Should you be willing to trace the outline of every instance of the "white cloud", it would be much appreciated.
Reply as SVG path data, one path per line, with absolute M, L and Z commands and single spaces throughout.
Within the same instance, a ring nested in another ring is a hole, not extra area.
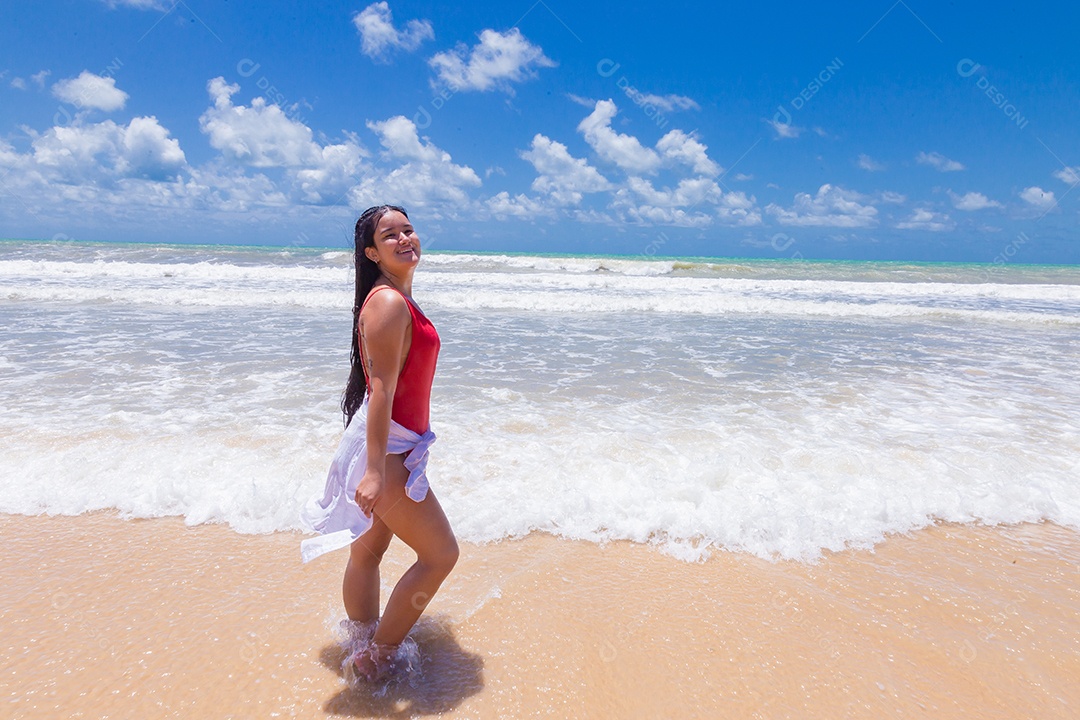
M 660 156 L 652 149 L 644 147 L 635 137 L 615 132 L 609 124 L 617 112 L 616 104 L 610 99 L 597 102 L 593 112 L 578 124 L 578 131 L 582 133 L 586 141 L 601 158 L 616 165 L 628 173 L 653 172 L 661 165 Z
M 170 0 L 103 0 L 106 5 L 113 10 L 119 7 L 130 7 L 135 9 L 148 10 L 155 10 L 166 11 L 171 9 L 175 3 Z
M 922 208 L 915 209 L 911 216 L 906 220 L 897 224 L 896 227 L 902 229 L 923 230 L 933 232 L 947 231 L 955 228 L 955 223 L 953 223 L 947 214 L 936 213 L 928 209 Z
M 626 216 L 634 222 L 652 222 L 682 226 L 702 226 L 711 224 L 715 217 L 727 224 L 748 226 L 761 224 L 761 215 L 756 207 L 754 199 L 741 192 L 723 193 L 715 181 L 704 177 L 683 179 L 674 189 L 656 190 L 648 180 L 638 177 L 630 177 L 627 183 L 627 189 L 617 193 L 612 207 L 623 210 Z
M 641 177 L 630 177 L 627 184 L 629 189 L 651 204 L 666 207 L 674 207 L 698 205 L 704 202 L 718 202 L 722 197 L 722 191 L 714 181 L 706 178 L 685 179 L 681 181 L 675 189 L 659 191 L 655 189 L 651 183 Z
M 752 174 L 738 173 L 733 177 L 737 181 L 748 181 L 754 179 L 754 177 Z
M 211 146 L 220 151 L 227 157 L 260 168 L 302 166 L 313 162 L 318 152 L 318 146 L 313 142 L 311 130 L 304 124 L 288 118 L 279 106 L 268 105 L 264 97 L 254 97 L 250 107 L 233 105 L 231 96 L 241 90 L 239 85 L 226 83 L 221 76 L 208 81 L 207 89 L 215 105 L 206 110 L 200 118 L 200 128 L 209 138 Z
M 84 70 L 78 77 L 58 81 L 52 88 L 52 94 L 59 99 L 81 109 L 96 109 L 109 112 L 123 108 L 129 95 L 117 88 L 114 78 L 99 76 Z
M 762 225 L 762 216 L 756 205 L 756 199 L 753 195 L 748 197 L 742 190 L 737 192 L 729 192 L 725 194 L 715 210 L 718 217 L 723 221 L 745 226 Z
M 267 103 L 263 97 L 254 97 L 250 106 L 234 105 L 231 98 L 239 89 L 238 85 L 225 83 L 224 78 L 218 77 L 208 82 L 207 89 L 214 103 L 200 118 L 200 129 L 209 136 L 210 145 L 222 152 L 224 158 L 258 168 L 286 168 L 306 201 L 316 203 L 337 200 L 353 183 L 353 179 L 361 170 L 363 157 L 366 153 L 355 138 L 350 137 L 341 143 L 322 145 L 315 141 L 311 129 L 302 122 L 288 117 L 280 107 Z
M 575 103 L 591 110 L 595 105 L 597 101 L 589 98 L 570 93 L 567 93 L 568 99 Z
M 723 170 L 715 162 L 707 157 L 707 147 L 691 135 L 687 134 L 680 130 L 676 129 L 669 132 L 657 142 L 656 148 L 664 158 L 688 165 L 698 174 L 713 176 L 717 175 Z
M 883 191 L 877 196 L 880 201 L 889 204 L 902 204 L 907 201 L 907 197 L 903 194 L 892 191 Z
M 857 165 L 859 168 L 870 172 L 878 172 L 883 171 L 887 168 L 885 165 L 875 160 L 865 153 L 858 156 Z
M 778 139 L 790 139 L 797 138 L 801 133 L 803 128 L 795 126 L 789 123 L 784 123 L 774 119 L 765 121 L 776 131 Z
M 160 180 L 172 177 L 186 164 L 185 156 L 176 139 L 152 117 L 134 117 L 128 125 L 118 125 L 111 121 L 88 125 L 57 126 L 34 138 L 32 144 L 34 165 L 55 181 L 68 184 L 91 183 L 125 178 L 144 178 Z
M 969 192 L 961 196 L 949 190 L 948 194 L 952 201 L 955 208 L 964 211 L 975 211 L 995 207 L 1003 207 L 1000 203 L 990 200 L 983 194 L 976 192 Z
M 877 224 L 877 209 L 868 203 L 868 199 L 857 192 L 845 190 L 830 184 L 823 184 L 814 196 L 804 193 L 796 193 L 792 207 L 789 211 L 773 203 L 766 207 L 767 211 L 777 217 L 778 222 L 785 225 L 806 226 L 869 227 Z
M 432 218 L 453 217 L 469 206 L 468 188 L 481 186 L 481 181 L 476 172 L 467 166 L 454 164 L 450 155 L 427 140 L 419 137 L 414 123 L 403 116 L 396 116 L 384 121 L 367 123 L 367 127 L 378 135 L 380 142 L 385 149 L 385 161 L 405 161 L 392 171 L 369 174 L 356 186 L 349 191 L 351 204 L 355 207 L 366 207 L 378 202 L 389 202 L 414 207 L 429 212 Z
M 936 152 L 920 152 L 915 158 L 918 163 L 930 166 L 941 172 L 963 171 L 966 167 L 959 162 L 948 158 Z
M 1039 209 L 1047 210 L 1053 207 L 1056 203 L 1055 194 L 1051 191 L 1046 191 L 1036 186 L 1025 188 L 1020 194 L 1020 198 L 1029 204 Z
M 274 220 L 314 212 L 310 204 L 326 204 L 323 194 L 335 183 L 341 184 L 340 171 L 348 163 L 336 155 L 345 152 L 345 146 L 320 147 L 317 162 L 310 167 L 285 169 L 274 179 L 243 166 L 216 159 L 201 168 L 189 166 L 177 140 L 153 117 L 135 117 L 127 125 L 110 121 L 88 124 L 82 119 L 38 133 L 30 130 L 30 150 L 22 155 L 0 140 L 0 165 L 8 170 L 4 187 L 21 197 L 24 209 L 41 218 L 123 220 L 152 212 L 156 218 L 181 218 L 180 212 L 245 213 L 267 207 L 274 208 Z M 311 220 L 325 219 L 327 213 L 321 209 Z M 331 199 L 336 201 L 343 194 L 339 191 Z M 354 183 L 347 176 L 347 187 Z
M 394 27 L 388 3 L 384 1 L 373 3 L 353 16 L 352 21 L 361 37 L 361 49 L 364 54 L 381 62 L 388 62 L 394 51 L 410 52 L 417 49 L 424 40 L 435 38 L 430 20 L 409 20 L 403 32 Z
M 631 206 L 626 209 L 623 219 L 636 223 L 669 225 L 677 227 L 706 227 L 712 224 L 713 218 L 704 212 L 696 212 L 675 208 L 658 207 L 645 204 Z
M 503 219 L 507 217 L 513 217 L 521 219 L 530 219 L 546 213 L 548 209 L 540 202 L 521 194 L 511 197 L 508 192 L 502 191 L 487 200 L 486 204 L 490 213 L 498 219 Z
M 637 105 L 642 107 L 651 106 L 666 112 L 671 112 L 683 110 L 699 110 L 700 106 L 691 98 L 675 94 L 659 95 L 641 92 L 632 87 L 626 87 L 623 92 Z
M 521 153 L 522 158 L 530 162 L 539 174 L 532 184 L 532 190 L 548 195 L 558 205 L 576 205 L 581 201 L 584 194 L 603 191 L 611 188 L 611 183 L 585 160 L 571 156 L 566 146 L 538 133 L 533 138 L 530 149 Z
M 1065 167 L 1062 169 L 1053 173 L 1053 176 L 1070 185 L 1075 185 L 1080 183 L 1080 166 L 1074 167 Z
M 306 167 L 294 170 L 294 181 L 304 200 L 313 204 L 333 203 L 345 196 L 348 190 L 356 181 L 363 168 L 363 156 L 366 154 L 355 139 L 351 138 L 347 142 L 319 147 L 318 157 Z
M 452 51 L 438 53 L 428 61 L 436 71 L 438 78 L 454 90 L 463 91 L 471 90 L 484 91 L 499 89 L 512 92 L 511 83 L 521 82 L 536 75 L 536 68 L 553 67 L 557 64 L 545 56 L 541 48 L 530 43 L 516 27 L 503 34 L 489 28 L 480 33 L 480 43 L 470 49 L 462 44 Z
M 45 81 L 52 71 L 46 70 L 42 70 L 30 76 L 30 80 L 34 82 L 39 88 L 44 88 Z
M 180 187 L 170 188 L 178 204 L 198 202 L 223 212 L 249 213 L 262 207 L 287 208 L 291 205 L 289 196 L 280 190 L 275 182 L 262 173 L 252 173 L 236 166 L 225 168 L 191 168 L 191 179 Z
M 10 87 L 21 90 L 26 90 L 28 86 L 26 82 L 23 78 L 19 77 L 14 77 L 10 82 Z

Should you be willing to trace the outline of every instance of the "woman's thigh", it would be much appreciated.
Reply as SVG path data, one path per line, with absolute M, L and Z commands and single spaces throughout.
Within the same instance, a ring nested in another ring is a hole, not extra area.
M 456 558 L 457 544 L 449 523 L 433 491 L 429 489 L 426 498 L 420 502 L 413 501 L 404 493 L 409 473 L 404 464 L 404 455 L 388 455 L 386 459 L 386 485 L 374 508 L 374 513 L 390 530 L 415 551 L 421 560 L 443 558 L 452 553 Z
M 377 514 L 373 513 L 372 526 L 363 534 L 353 542 L 350 548 L 350 557 L 354 562 L 365 563 L 373 562 L 379 564 L 393 537 L 393 533 Z

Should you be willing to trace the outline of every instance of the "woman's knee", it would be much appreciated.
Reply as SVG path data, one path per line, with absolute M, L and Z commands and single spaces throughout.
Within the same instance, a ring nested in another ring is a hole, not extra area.
M 420 559 L 422 563 L 443 576 L 448 575 L 456 564 L 459 558 L 460 553 L 456 538 L 450 536 L 449 540 L 430 550 Z

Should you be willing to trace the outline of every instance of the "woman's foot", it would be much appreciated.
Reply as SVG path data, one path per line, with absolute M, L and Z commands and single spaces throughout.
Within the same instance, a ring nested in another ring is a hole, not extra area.
M 381 682 L 395 673 L 396 667 L 395 656 L 400 646 L 372 642 L 370 645 L 351 656 L 348 660 L 351 666 L 352 672 L 356 678 L 371 683 Z

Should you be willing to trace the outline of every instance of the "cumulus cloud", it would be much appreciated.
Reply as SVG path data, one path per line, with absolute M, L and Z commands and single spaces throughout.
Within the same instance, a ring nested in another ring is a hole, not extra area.
M 270 178 L 242 167 L 224 167 L 212 162 L 207 169 L 189 166 L 179 144 L 155 117 L 136 117 L 126 124 L 107 121 L 89 124 L 79 120 L 38 133 L 28 129 L 31 139 L 29 151 L 21 154 L 0 140 L 0 165 L 10 170 L 4 180 L 5 188 L 22 196 L 23 206 L 43 218 L 96 218 L 100 223 L 112 218 L 130 219 L 133 214 L 153 212 L 155 217 L 179 218 L 182 211 L 246 211 L 258 206 L 272 205 L 286 211 L 293 202 Z
M 303 123 L 289 117 L 279 106 L 268 104 L 263 97 L 254 97 L 250 106 L 234 105 L 231 97 L 241 89 L 235 84 L 227 84 L 221 76 L 208 81 L 207 89 L 214 104 L 200 116 L 200 128 L 209 138 L 211 146 L 220 151 L 225 158 L 256 168 L 287 168 L 306 201 L 316 203 L 333 200 L 345 192 L 361 169 L 364 150 L 352 136 L 342 143 L 322 145 L 314 140 L 312 130 Z
M 135 117 L 126 125 L 119 125 L 111 121 L 87 125 L 55 126 L 32 140 L 33 164 L 55 181 L 68 184 L 92 183 L 134 177 L 160 180 L 173 177 L 185 164 L 185 156 L 176 139 L 170 137 L 168 130 L 161 126 L 155 117 Z
M 1053 191 L 1046 191 L 1041 188 L 1036 186 L 1025 188 L 1020 194 L 1020 198 L 1027 203 L 1038 209 L 1047 210 L 1053 207 L 1057 202 Z
M 716 215 L 723 221 L 740 225 L 749 226 L 762 224 L 762 216 L 756 205 L 756 197 L 748 196 L 742 191 L 725 193 L 715 209 Z
M 885 165 L 875 160 L 865 153 L 859 155 L 857 161 L 857 166 L 861 169 L 871 172 L 879 172 L 886 169 Z
M 59 99 L 81 109 L 96 109 L 109 112 L 123 108 L 129 95 L 116 87 L 115 79 L 111 77 L 102 77 L 84 70 L 79 76 L 59 81 L 52 86 L 52 94 Z
M 995 207 L 1003 207 L 1000 203 L 991 200 L 981 193 L 975 192 L 969 192 L 961 196 L 949 190 L 948 193 L 956 209 L 964 211 L 975 211 Z
M 601 158 L 616 165 L 627 173 L 655 172 L 661 164 L 661 159 L 657 152 L 644 146 L 634 136 L 618 133 L 611 128 L 611 121 L 617 112 L 616 104 L 610 99 L 597 102 L 593 112 L 578 124 L 578 131 L 582 133 L 586 141 Z
M 672 208 L 677 207 L 693 206 L 708 202 L 713 203 L 718 202 L 722 197 L 723 193 L 715 182 L 707 178 L 697 178 L 681 180 L 675 189 L 656 190 L 650 182 L 640 177 L 630 177 L 627 184 L 630 190 L 652 205 Z
M 545 56 L 541 48 L 529 42 L 516 27 L 503 34 L 489 28 L 481 32 L 479 43 L 470 49 L 462 43 L 452 51 L 438 53 L 428 61 L 439 79 L 455 91 L 485 91 L 500 89 L 512 93 L 511 84 L 535 77 L 537 68 L 557 66 L 555 62 Z
M 1054 176 L 1066 184 L 1073 185 L 1080 183 L 1080 166 L 1074 167 L 1065 167 L 1062 169 L 1053 173 Z
M 690 166 L 696 172 L 700 174 L 714 176 L 719 174 L 722 170 L 714 161 L 707 157 L 707 147 L 691 135 L 687 134 L 680 130 L 676 129 L 669 132 L 657 142 L 656 148 L 664 158 Z
M 627 188 L 616 194 L 614 206 L 622 210 L 631 221 L 698 227 L 708 225 L 716 218 L 727 224 L 748 226 L 761 224 L 761 216 L 755 205 L 755 200 L 742 192 L 723 193 L 715 181 L 704 177 L 682 179 L 674 189 L 657 190 L 646 178 L 630 177 L 627 183 Z
M 551 198 L 558 205 L 575 205 L 581 202 L 584 194 L 607 190 L 611 188 L 611 183 L 595 168 L 589 165 L 586 160 L 571 156 L 566 146 L 538 133 L 533 138 L 530 149 L 521 153 L 522 158 L 531 163 L 539 174 L 532 184 L 532 189 L 536 192 L 543 193 Z
M 511 197 L 508 192 L 502 191 L 487 200 L 486 205 L 489 212 L 496 218 L 501 220 L 507 217 L 514 217 L 520 219 L 530 219 L 547 213 L 548 211 L 544 204 L 534 199 L 521 194 Z
M 393 26 L 391 11 L 386 1 L 373 3 L 353 16 L 352 21 L 361 37 L 361 52 L 380 62 L 387 62 L 395 51 L 410 52 L 416 50 L 424 40 L 435 38 L 430 20 L 410 20 L 406 25 L 404 30 L 399 30 Z
M 928 209 L 920 208 L 915 210 L 907 220 L 897 223 L 896 228 L 903 229 L 921 230 L 933 232 L 952 230 L 955 226 L 947 214 L 936 213 Z
M 868 199 L 857 192 L 845 190 L 830 184 L 823 184 L 814 196 L 804 193 L 796 193 L 792 209 L 785 209 L 775 204 L 771 204 L 766 208 L 769 213 L 774 215 L 781 224 L 799 226 L 868 227 L 877 225 L 877 209 L 868 203 Z
M 350 200 L 354 207 L 365 207 L 375 202 L 390 202 L 401 203 L 430 212 L 433 218 L 452 216 L 469 205 L 468 188 L 481 186 L 481 181 L 475 171 L 467 166 L 454 164 L 450 155 L 426 139 L 419 137 L 415 124 L 403 116 L 396 116 L 384 121 L 367 123 L 367 127 L 375 133 L 384 149 L 386 163 L 400 163 L 394 170 L 366 176 L 358 185 L 350 190 Z
M 917 163 L 927 165 L 934 168 L 940 172 L 951 172 L 964 170 L 965 166 L 959 162 L 948 158 L 937 152 L 920 152 L 915 158 Z
M 255 167 L 294 167 L 313 163 L 320 147 L 313 141 L 312 131 L 304 124 L 288 117 L 280 107 L 267 103 L 264 97 L 254 97 L 250 107 L 232 104 L 232 96 L 241 89 L 238 84 L 227 84 L 221 76 L 209 81 L 207 88 L 214 105 L 200 116 L 200 128 L 208 135 L 211 146 L 220 151 L 227 157 Z

